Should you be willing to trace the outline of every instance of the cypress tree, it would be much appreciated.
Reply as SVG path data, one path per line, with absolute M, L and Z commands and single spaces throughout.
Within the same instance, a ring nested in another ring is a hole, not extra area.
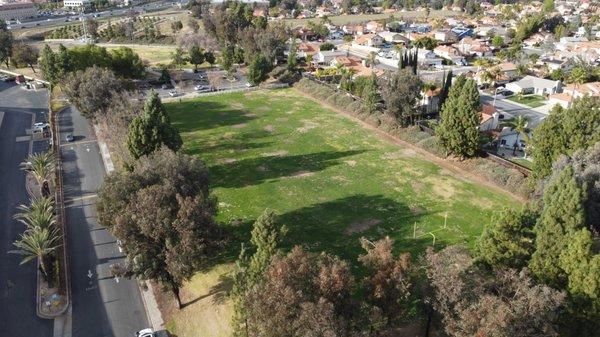
M 265 210 L 263 214 L 255 221 L 251 236 L 251 243 L 256 249 L 249 262 L 249 268 L 250 276 L 254 282 L 258 281 L 269 264 L 273 255 L 277 252 L 277 246 L 286 232 L 285 227 L 277 227 L 275 223 L 275 213 L 270 210 Z
M 442 89 L 439 98 L 438 105 L 440 109 L 441 109 L 448 96 L 450 88 L 452 84 L 452 80 L 453 76 L 452 70 L 450 70 L 447 74 L 443 80 Z
M 447 153 L 456 155 L 462 158 L 471 157 L 475 155 L 479 149 L 480 143 L 480 137 L 478 128 L 480 120 L 479 115 L 479 111 L 476 109 L 477 103 L 473 102 L 472 88 L 477 86 L 472 79 L 466 80 L 464 76 L 459 76 L 450 89 L 449 96 L 444 105 L 440 114 L 441 119 L 440 124 L 436 131 L 436 134 L 440 143 L 445 149 Z
M 537 277 L 546 283 L 556 287 L 565 287 L 567 275 L 561 267 L 559 261 L 560 254 L 567 249 L 570 241 L 574 234 L 585 226 L 585 214 L 584 209 L 585 193 L 578 185 L 574 177 L 572 166 L 568 166 L 544 189 L 542 212 L 535 227 L 536 239 L 536 247 L 530 263 L 530 268 Z
M 398 63 L 398 68 L 400 69 L 404 69 L 404 57 L 403 53 L 399 53 L 400 55 Z
M 377 107 L 377 103 L 381 100 L 377 84 L 377 76 L 373 73 L 370 78 L 369 78 L 363 91 L 363 96 L 366 108 L 369 113 L 374 113 Z
M 127 139 L 127 146 L 133 158 L 137 159 L 145 155 L 148 155 L 157 150 L 164 145 L 175 152 L 182 146 L 182 140 L 177 130 L 171 125 L 169 117 L 165 110 L 157 93 L 153 91 L 150 95 L 145 104 L 143 114 L 134 118 L 129 127 L 129 131 Z
M 52 84 L 56 84 L 59 79 L 59 72 L 57 68 L 56 55 L 49 46 L 47 43 L 42 50 L 40 57 L 39 63 L 40 69 L 41 69 L 45 79 Z
M 413 55 L 412 69 L 413 73 L 413 74 L 417 75 L 418 56 L 418 47 L 417 47 Z

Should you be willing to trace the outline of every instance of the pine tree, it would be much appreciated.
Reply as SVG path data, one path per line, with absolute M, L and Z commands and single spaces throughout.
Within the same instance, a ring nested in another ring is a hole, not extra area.
M 479 149 L 480 143 L 480 137 L 478 128 L 479 124 L 479 112 L 476 108 L 479 103 L 472 101 L 475 99 L 472 92 L 476 85 L 472 79 L 466 80 L 464 76 L 459 76 L 450 89 L 449 96 L 444 105 L 440 114 L 441 119 L 440 124 L 436 131 L 436 134 L 440 143 L 446 150 L 449 154 L 453 154 L 462 158 L 471 157 L 475 155 Z
M 177 130 L 171 125 L 169 117 L 165 110 L 157 93 L 153 91 L 147 100 L 144 109 L 144 113 L 133 120 L 130 125 L 127 140 L 127 146 L 133 158 L 137 159 L 145 155 L 149 155 L 164 145 L 175 152 L 182 146 L 182 140 Z
M 272 256 L 276 253 L 278 244 L 285 233 L 285 228 L 277 227 L 275 223 L 275 213 L 270 210 L 265 210 L 263 214 L 255 221 L 251 236 L 251 243 L 256 249 L 249 262 L 249 271 L 253 281 L 257 281 L 261 276 L 264 271 L 269 264 Z
M 377 78 L 375 74 L 372 74 L 366 84 L 362 95 L 364 99 L 366 109 L 367 109 L 368 113 L 372 113 L 376 111 L 378 102 L 379 104 L 381 98 L 377 84 Z
M 403 53 L 399 53 L 398 69 L 404 69 L 405 65 L 404 60 L 404 55 Z
M 584 208 L 585 194 L 575 181 L 572 167 L 568 166 L 544 189 L 543 202 L 543 209 L 540 217 L 535 227 L 536 239 L 536 247 L 530 263 L 530 268 L 539 279 L 553 286 L 564 287 L 567 277 L 559 262 L 560 255 L 567 247 L 572 236 L 579 230 L 585 226 L 585 215 Z
M 506 209 L 493 220 L 490 226 L 485 228 L 476 246 L 477 257 L 494 269 L 499 270 L 506 268 L 511 268 L 520 269 L 526 266 L 533 252 L 534 244 L 534 237 L 533 228 L 538 215 L 529 210 L 519 211 Z
M 470 109 L 478 113 L 478 112 L 482 111 L 482 107 L 480 99 L 480 95 L 477 86 L 476 82 L 472 80 L 467 80 L 462 90 L 462 94 L 465 98 L 468 104 L 470 104 L 469 110 Z
M 39 65 L 45 79 L 52 84 L 57 84 L 59 79 L 56 59 L 56 55 L 49 46 L 47 43 L 42 50 L 40 57 Z

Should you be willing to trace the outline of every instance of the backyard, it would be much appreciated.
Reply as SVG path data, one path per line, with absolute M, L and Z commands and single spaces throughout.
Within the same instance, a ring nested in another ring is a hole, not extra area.
M 194 331 L 203 331 L 203 336 L 227 336 L 229 305 L 222 295 L 227 274 L 241 242 L 247 242 L 252 223 L 267 208 L 274 210 L 289 230 L 284 249 L 299 244 L 315 251 L 325 250 L 354 263 L 361 252 L 359 242 L 361 235 L 373 239 L 389 236 L 395 240 L 397 250 L 419 254 L 435 240 L 435 247 L 455 243 L 462 243 L 472 247 L 476 238 L 490 219 L 494 211 L 504 207 L 518 207 L 517 202 L 499 191 L 464 180 L 452 172 L 424 159 L 414 150 L 387 142 L 374 133 L 302 96 L 293 89 L 273 90 L 205 97 L 166 105 L 174 124 L 180 131 L 184 140 L 184 152 L 202 157 L 211 172 L 213 192 L 219 200 L 218 220 L 232 233 L 232 251 L 222 264 L 205 273 L 197 275 L 184 289 L 184 298 L 195 301 L 182 311 L 174 313 L 169 325 L 179 337 L 192 336 Z M 215 322 L 213 317 L 218 317 L 223 321 Z
M 544 97 L 537 95 L 526 95 L 522 96 L 516 95 L 514 95 L 508 98 L 508 99 L 514 102 L 526 105 L 532 108 L 540 107 L 540 106 L 544 105 L 546 101 Z

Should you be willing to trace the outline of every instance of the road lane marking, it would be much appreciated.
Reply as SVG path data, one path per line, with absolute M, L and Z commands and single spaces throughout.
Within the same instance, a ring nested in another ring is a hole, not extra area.
M 4 111 L 0 111 L 0 127 L 1 127 L 3 120 L 4 115 Z
M 82 201 L 95 198 L 97 197 L 97 194 L 93 193 L 89 193 L 91 194 L 86 194 L 81 196 L 69 198 L 65 198 L 64 203 L 66 204 L 71 203 L 77 201 Z M 75 205 L 67 205 L 64 207 L 68 207 L 73 206 Z
M 61 143 L 60 147 L 76 145 L 88 144 L 95 143 L 98 141 L 96 140 L 86 140 L 82 141 L 70 142 L 62 144 Z
M 20 136 L 16 137 L 15 141 L 18 142 L 22 142 L 29 141 L 31 140 L 31 136 L 27 135 L 25 136 Z

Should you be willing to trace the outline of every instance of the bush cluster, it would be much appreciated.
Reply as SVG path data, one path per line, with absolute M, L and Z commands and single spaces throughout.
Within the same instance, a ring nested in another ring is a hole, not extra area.
M 421 130 L 418 126 L 400 127 L 395 119 L 379 111 L 369 114 L 362 101 L 332 86 L 318 83 L 306 78 L 304 78 L 295 84 L 295 87 L 316 99 L 321 100 L 330 104 L 393 136 L 417 146 L 441 158 L 446 158 L 446 153 L 435 137 Z M 471 171 L 509 191 L 525 197 L 529 196 L 532 190 L 526 176 L 516 169 L 508 168 L 485 158 L 474 158 L 463 161 L 463 164 Z

